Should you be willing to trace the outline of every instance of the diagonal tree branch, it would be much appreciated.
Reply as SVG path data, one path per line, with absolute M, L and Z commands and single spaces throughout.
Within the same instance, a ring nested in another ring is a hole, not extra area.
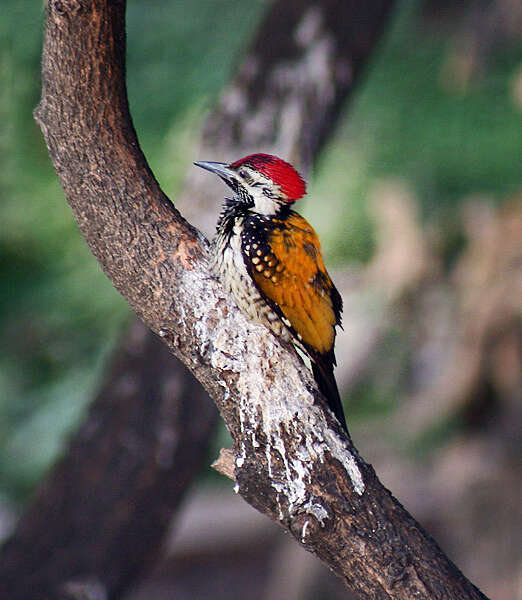
M 208 242 L 182 217 L 160 190 L 138 146 L 128 110 L 124 79 L 124 1 L 99 0 L 48 1 L 43 63 L 42 99 L 36 113 L 56 169 L 81 230 L 104 271 L 144 322 L 162 337 L 173 353 L 186 363 L 214 399 L 234 440 L 236 488 L 249 503 L 278 521 L 306 547 L 328 563 L 361 598 L 484 598 L 443 554 L 435 543 L 379 482 L 374 473 L 340 431 L 333 417 L 323 410 L 321 398 L 308 373 L 293 353 L 279 345 L 262 327 L 247 322 L 207 272 Z
M 116 349 L 113 364 L 84 424 L 71 442 L 64 457 L 45 480 L 29 510 L 24 514 L 12 538 L 1 550 L 0 579 L 8 597 L 53 597 L 58 588 L 74 597 L 100 586 L 109 594 L 119 594 L 144 571 L 157 552 L 170 518 L 191 478 L 198 472 L 198 458 L 205 455 L 216 408 L 196 381 L 150 330 L 137 321 L 131 326 Z M 390 14 L 393 0 L 346 4 L 330 0 L 279 0 L 271 5 L 235 76 L 208 118 L 198 156 L 235 156 L 259 149 L 292 157 L 302 168 L 317 156 L 323 142 L 335 127 L 335 117 L 343 99 L 348 97 Z M 218 186 L 208 187 L 209 179 L 192 170 L 181 204 L 209 233 L 213 228 L 221 191 Z M 148 539 L 148 544 L 121 544 L 117 540 Z M 146 516 L 141 514 L 144 496 L 148 505 Z M 121 517 L 122 498 L 129 508 Z M 147 479 L 146 489 L 138 482 Z M 322 68 L 315 68 L 319 57 Z M 228 466 L 233 474 L 233 459 Z M 158 454 L 163 457 L 158 468 Z M 166 461 L 165 451 L 172 452 Z

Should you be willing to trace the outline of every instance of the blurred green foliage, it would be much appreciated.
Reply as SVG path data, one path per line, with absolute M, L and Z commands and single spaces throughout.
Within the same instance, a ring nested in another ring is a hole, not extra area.
M 31 115 L 38 101 L 43 18 L 42 4 L 33 1 L 5 0 L 0 27 L 0 71 L 3 84 L 0 88 L 0 150 L 3 168 L 0 172 L 1 215 L 0 220 L 0 338 L 3 348 L 0 367 L 0 488 L 12 495 L 24 496 L 58 452 L 66 434 L 80 417 L 87 401 L 93 396 L 104 359 L 130 310 L 102 273 L 79 234 L 49 160 L 42 136 Z M 189 148 L 208 99 L 219 92 L 242 45 L 246 42 L 262 7 L 262 3 L 158 1 L 128 2 L 128 84 L 131 109 L 141 143 L 160 181 L 170 193 L 191 160 L 184 154 L 173 166 L 172 157 Z M 23 37 L 17 24 L 24 23 Z
M 65 437 L 94 393 L 103 361 L 130 311 L 102 273 L 77 230 L 51 166 L 41 135 L 30 114 L 39 98 L 39 58 L 43 17 L 42 5 L 32 0 L 4 0 L 0 30 L 0 152 L 2 167 L 0 171 L 0 338 L 4 351 L 0 359 L 0 489 L 14 497 L 23 497 L 56 455 Z M 510 99 L 509 86 L 518 62 L 520 47 L 504 46 L 490 57 L 486 74 L 461 94 L 444 90 L 439 78 L 450 35 L 429 36 L 417 26 L 416 2 L 405 2 L 349 108 L 348 115 L 320 161 L 304 210 L 321 231 L 330 260 L 365 262 L 372 256 L 372 225 L 364 204 L 374 179 L 392 174 L 410 180 L 426 214 L 454 215 L 460 200 L 468 194 L 488 192 L 500 199 L 520 184 L 520 149 L 522 145 L 520 114 Z M 140 141 L 156 175 L 169 195 L 176 191 L 193 158 L 191 153 L 204 112 L 226 81 L 266 4 L 217 0 L 189 3 L 178 0 L 150 0 L 146 2 L 128 2 L 128 84 L 131 109 Z M 378 391 L 367 404 L 384 405 Z M 361 389 L 361 398 L 370 392 Z
M 472 79 L 467 90 L 451 89 L 441 81 L 455 35 L 455 30 L 429 32 L 419 21 L 421 3 L 408 0 L 402 2 L 393 24 L 348 109 L 346 117 L 322 159 L 308 197 L 308 210 L 330 235 L 326 247 L 343 263 L 347 258 L 366 261 L 372 252 L 372 229 L 365 207 L 366 198 L 376 179 L 389 176 L 405 178 L 416 193 L 422 213 L 453 227 L 458 206 L 466 196 L 474 194 L 491 194 L 493 200 L 500 200 L 520 189 L 522 165 L 522 116 L 512 97 L 513 80 L 521 66 L 521 44 L 507 41 L 489 55 L 485 73 Z M 316 198 L 322 198 L 321 206 L 316 205 Z M 341 223 L 348 223 L 348 228 L 339 227 Z

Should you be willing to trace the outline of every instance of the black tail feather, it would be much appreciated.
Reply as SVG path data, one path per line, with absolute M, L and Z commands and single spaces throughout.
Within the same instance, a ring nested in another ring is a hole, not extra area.
M 312 361 L 312 370 L 319 389 L 327 400 L 329 406 L 347 434 L 348 431 L 341 399 L 333 372 L 333 368 L 331 366 L 321 365 L 314 361 Z

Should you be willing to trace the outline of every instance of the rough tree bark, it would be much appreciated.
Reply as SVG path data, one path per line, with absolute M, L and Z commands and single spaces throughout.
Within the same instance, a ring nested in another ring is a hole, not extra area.
M 52 598 L 57 590 L 68 598 L 102 589 L 107 595 L 121 594 L 154 560 L 171 516 L 206 452 L 216 408 L 188 370 L 138 321 L 131 326 L 115 350 L 112 365 L 104 377 L 104 383 L 82 427 L 71 442 L 65 456 L 46 479 L 28 511 L 23 516 L 16 531 L 0 553 L 0 592 L 11 598 Z M 338 1 L 280 0 L 270 7 L 250 48 L 242 60 L 237 73 L 206 120 L 198 156 L 231 158 L 260 149 L 290 157 L 304 169 L 315 159 L 328 135 L 334 130 L 340 105 L 350 94 L 381 33 L 393 6 L 393 0 L 342 4 Z M 223 190 L 194 168 L 180 202 L 209 233 L 213 229 Z M 147 539 L 147 544 L 122 544 L 116 540 Z M 318 57 L 324 67 L 329 53 L 333 68 L 315 68 Z M 123 498 L 130 509 L 122 515 L 121 504 Z M 145 497 L 149 508 L 145 518 L 142 508 Z M 169 449 L 168 437 L 176 441 Z M 145 491 L 139 482 L 147 479 Z M 158 469 L 158 452 L 163 458 Z
M 155 560 L 175 508 L 208 454 L 210 436 L 218 414 L 200 384 L 179 361 L 174 361 L 164 344 L 138 321 L 121 344 L 86 420 L 71 442 L 65 454 L 40 488 L 29 510 L 24 514 L 14 535 L 3 547 L 0 557 L 0 598 L 12 600 L 91 597 L 96 593 L 118 595 Z
M 128 110 L 124 79 L 124 1 L 97 0 L 49 1 L 43 61 L 43 92 L 36 115 L 46 139 L 53 162 L 82 232 L 103 269 L 145 323 L 165 340 L 171 351 L 188 365 L 214 399 L 233 437 L 237 490 L 251 504 L 280 523 L 306 547 L 325 561 L 362 598 L 483 598 L 404 509 L 378 481 L 372 469 L 360 457 L 350 441 L 345 438 L 330 413 L 326 412 L 309 374 L 292 352 L 280 346 L 263 328 L 247 322 L 207 272 L 208 245 L 205 239 L 181 217 L 159 188 L 139 148 Z

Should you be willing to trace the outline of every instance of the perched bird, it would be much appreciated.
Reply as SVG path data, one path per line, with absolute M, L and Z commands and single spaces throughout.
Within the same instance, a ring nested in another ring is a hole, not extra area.
M 291 208 L 292 204 L 306 193 L 306 184 L 294 167 L 276 156 L 260 153 L 247 156 L 230 164 L 203 161 L 193 163 L 217 175 L 233 190 L 233 198 L 226 198 L 218 221 L 212 256 L 212 269 L 227 290 L 232 293 L 238 306 L 250 319 L 262 323 L 279 339 L 300 349 L 310 360 L 314 378 L 342 427 L 347 430 L 343 409 L 333 372 L 335 361 L 334 349 L 336 326 L 341 324 L 342 299 L 325 269 L 318 236 L 308 222 Z

